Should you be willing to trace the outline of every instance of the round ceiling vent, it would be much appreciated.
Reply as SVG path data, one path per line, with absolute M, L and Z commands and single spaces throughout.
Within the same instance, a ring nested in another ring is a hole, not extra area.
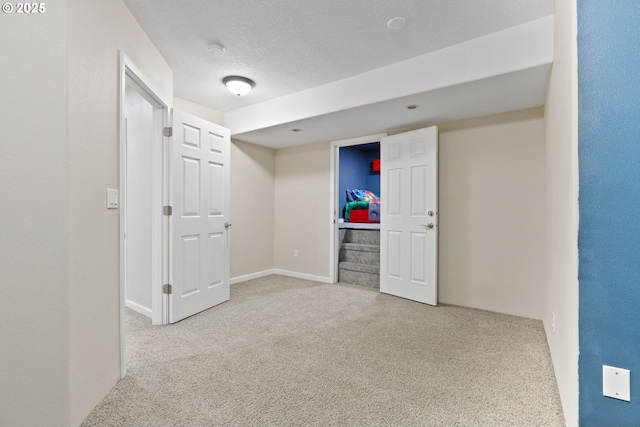
M 392 30 L 399 30 L 405 27 L 407 20 L 403 17 L 395 17 L 391 19 L 387 22 L 387 24 L 388 28 Z

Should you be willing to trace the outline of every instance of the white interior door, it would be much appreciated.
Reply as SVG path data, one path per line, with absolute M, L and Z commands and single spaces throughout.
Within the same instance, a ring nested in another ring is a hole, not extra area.
M 172 202 L 170 256 L 170 277 L 172 288 L 169 298 L 169 322 L 173 323 L 228 300 L 230 296 L 229 278 L 230 218 L 229 208 L 230 188 L 230 133 L 228 129 L 174 109 L 173 120 L 173 138 L 171 158 L 171 198 Z
M 383 138 L 381 142 L 381 237 L 380 288 L 382 292 L 433 305 L 437 305 L 437 239 L 438 235 L 437 206 L 437 181 L 438 139 L 437 126 L 426 128 Z

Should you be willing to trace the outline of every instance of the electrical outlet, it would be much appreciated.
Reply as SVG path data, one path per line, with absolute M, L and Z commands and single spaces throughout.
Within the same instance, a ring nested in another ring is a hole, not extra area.
M 609 397 L 630 402 L 630 370 L 603 365 L 603 395 Z
M 298 257 L 298 250 L 296 249 L 294 249 L 294 257 Z

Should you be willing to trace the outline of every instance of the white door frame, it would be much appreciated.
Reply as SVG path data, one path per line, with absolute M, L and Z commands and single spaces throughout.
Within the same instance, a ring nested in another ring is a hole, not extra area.
M 330 283 L 336 283 L 338 279 L 338 265 L 339 249 L 338 245 L 339 239 L 339 225 L 338 220 L 339 216 L 337 211 L 339 204 L 339 176 L 339 148 L 349 146 L 366 144 L 380 141 L 384 137 L 388 136 L 387 132 L 371 135 L 335 141 L 331 141 L 330 172 L 330 216 L 333 226 L 330 235 L 329 249 L 330 253 L 329 264 L 329 279 Z
M 120 321 L 121 379 L 126 375 L 125 317 L 126 281 L 126 247 L 125 243 L 126 221 L 126 136 L 125 111 L 125 88 L 128 80 L 136 85 L 143 97 L 154 106 L 153 119 L 154 136 L 152 158 L 152 224 L 152 324 L 167 324 L 166 296 L 162 295 L 162 285 L 166 280 L 168 266 L 166 261 L 168 252 L 168 221 L 162 214 L 162 207 L 167 198 L 168 176 L 167 157 L 168 144 L 167 138 L 163 137 L 163 128 L 169 125 L 171 103 L 134 64 L 124 53 L 120 51 L 119 70 L 119 159 L 120 229 L 119 233 L 120 249 L 120 270 L 119 274 L 120 302 Z

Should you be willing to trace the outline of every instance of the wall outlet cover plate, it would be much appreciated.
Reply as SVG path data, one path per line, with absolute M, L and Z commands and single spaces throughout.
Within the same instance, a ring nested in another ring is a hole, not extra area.
M 630 401 L 630 370 L 603 365 L 603 395 L 609 397 L 626 401 Z

